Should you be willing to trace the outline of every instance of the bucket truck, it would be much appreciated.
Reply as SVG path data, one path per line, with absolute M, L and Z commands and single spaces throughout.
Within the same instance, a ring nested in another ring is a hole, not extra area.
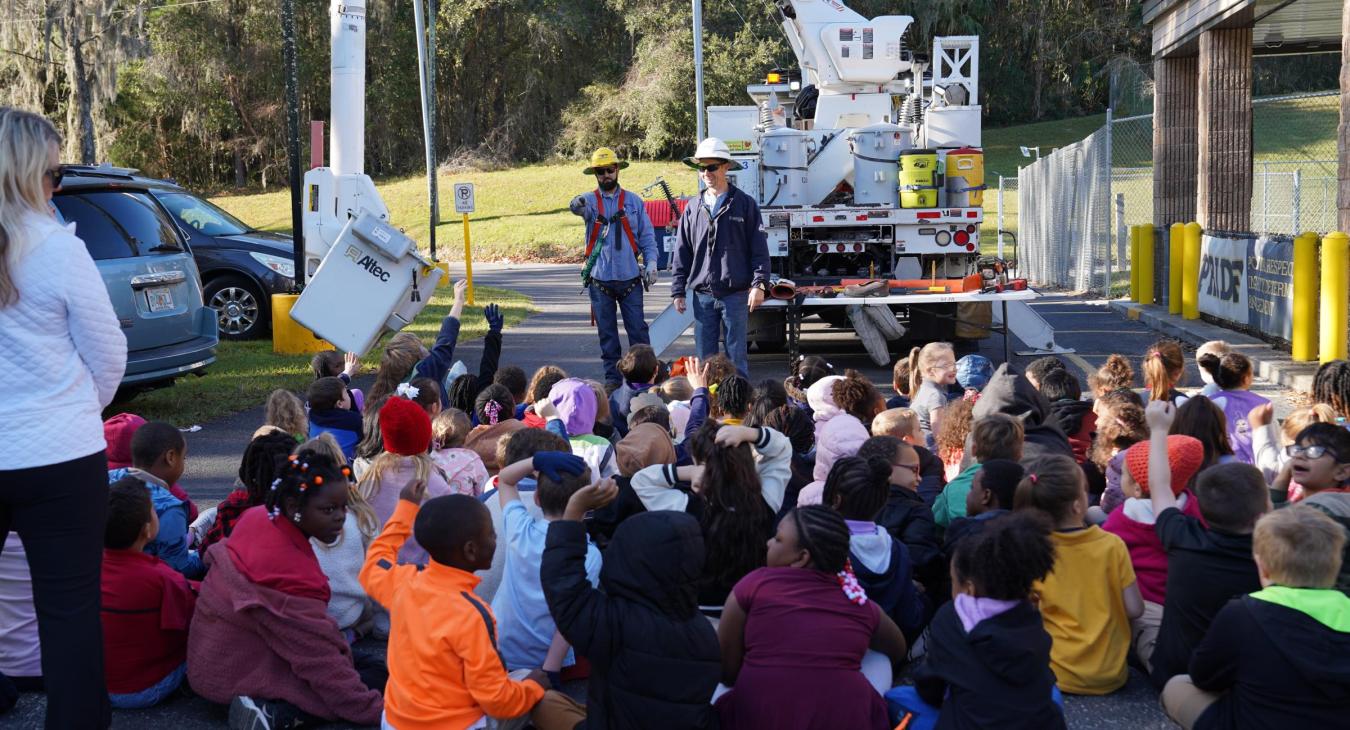
M 364 168 L 364 113 L 366 30 L 365 0 L 330 0 L 331 79 L 330 166 L 313 168 L 304 175 L 303 216 L 304 270 L 296 273 L 308 282 L 291 312 L 292 318 L 342 350 L 364 354 L 387 332 L 396 331 L 410 323 L 428 303 L 441 277 L 441 270 L 421 255 L 414 241 L 389 224 L 389 211 Z
M 991 328 L 1005 334 L 1005 356 L 1009 318 L 1014 332 L 1032 347 L 1054 351 L 1053 331 L 1023 303 L 1037 295 L 1009 273 L 1007 263 L 980 253 L 984 185 L 979 94 L 979 39 L 975 36 L 937 36 L 928 57 L 915 52 L 905 41 L 914 19 L 908 16 L 863 17 L 837 0 L 775 0 L 781 23 L 798 64 L 796 71 L 769 73 L 764 82 L 746 86 L 753 105 L 708 107 L 708 135 L 724 140 L 742 169 L 728 174 L 733 184 L 759 201 L 776 283 L 765 306 L 751 314 L 749 338 L 762 350 L 786 347 L 794 361 L 803 319 L 814 315 L 835 326 L 854 327 L 879 366 L 891 361 L 884 339 L 897 341 L 906 330 L 917 341 L 987 336 Z M 668 311 L 654 325 L 653 342 L 663 346 L 680 323 Z M 859 289 L 844 287 L 868 282 L 871 296 L 853 296 Z M 968 320 L 983 320 L 971 331 Z

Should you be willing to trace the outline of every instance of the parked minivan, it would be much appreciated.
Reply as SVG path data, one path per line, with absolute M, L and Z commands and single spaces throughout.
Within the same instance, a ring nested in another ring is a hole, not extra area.
M 144 387 L 163 384 L 183 375 L 200 372 L 216 360 L 218 337 L 216 312 L 203 304 L 200 275 L 184 236 L 167 212 L 144 187 L 127 175 L 101 174 L 98 168 L 66 165 L 60 188 L 52 200 L 62 220 L 76 224 L 76 234 L 84 241 L 103 278 L 128 344 L 128 358 L 122 386 Z

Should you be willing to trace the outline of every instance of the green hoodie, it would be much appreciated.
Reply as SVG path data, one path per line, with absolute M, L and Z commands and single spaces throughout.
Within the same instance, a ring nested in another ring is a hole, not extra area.
M 1277 585 L 1272 585 L 1249 595 L 1253 598 L 1283 606 L 1305 614 L 1331 629 L 1343 633 L 1350 632 L 1350 597 L 1334 589 L 1291 588 Z

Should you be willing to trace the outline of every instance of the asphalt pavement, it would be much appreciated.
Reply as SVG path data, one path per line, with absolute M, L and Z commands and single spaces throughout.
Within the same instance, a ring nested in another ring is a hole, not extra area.
M 576 266 L 558 265 L 476 265 L 475 282 L 520 291 L 532 297 L 537 313 L 504 333 L 502 363 L 520 366 L 528 373 L 543 364 L 557 364 L 576 377 L 603 378 L 599 347 Z M 1031 307 L 1056 328 L 1056 343 L 1075 352 L 1060 355 L 1082 380 L 1112 353 L 1125 354 L 1135 365 L 1159 335 L 1142 322 L 1125 318 L 1102 302 L 1059 293 L 1035 301 Z M 202 507 L 210 506 L 230 492 L 241 452 L 262 419 L 261 403 L 239 413 L 203 424 L 201 430 L 186 434 L 189 447 L 188 468 L 181 483 Z M 1067 697 L 1065 710 L 1071 728 L 1117 728 L 1135 730 L 1172 727 L 1158 708 L 1157 694 L 1136 669 L 1125 688 L 1105 697 Z M 200 699 L 184 697 L 147 711 L 121 711 L 114 713 L 114 728 L 224 728 L 225 712 Z M 801 352 L 824 356 L 839 370 L 852 367 L 872 378 L 884 392 L 889 392 L 890 367 L 877 367 L 864 352 L 851 331 L 830 330 L 822 324 L 807 324 Z M 13 713 L 0 717 L 0 727 L 40 728 L 45 696 L 27 693 Z M 767 377 L 785 378 L 789 368 L 786 354 L 750 353 L 751 380 Z M 1252 389 L 1274 400 L 1278 417 L 1291 410 L 1290 390 L 1259 380 Z M 664 280 L 646 298 L 646 319 L 651 320 L 668 304 Z M 1002 336 L 994 334 L 973 348 L 997 364 L 1003 361 Z M 481 341 L 462 343 L 456 353 L 473 372 L 477 368 Z M 668 359 L 693 351 L 692 334 L 686 333 L 664 356 Z M 1197 387 L 1202 383 L 1189 352 L 1186 377 L 1180 388 Z M 1040 354 L 1013 354 L 1013 364 L 1022 369 Z M 1013 351 L 1026 352 L 1026 345 L 1014 339 Z M 472 308 L 466 308 L 466 317 L 478 316 Z M 461 276 L 463 271 L 452 267 L 452 276 Z

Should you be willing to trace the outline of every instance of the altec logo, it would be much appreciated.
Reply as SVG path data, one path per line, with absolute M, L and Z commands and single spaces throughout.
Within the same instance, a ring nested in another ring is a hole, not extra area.
M 365 270 L 373 276 L 383 282 L 389 282 L 390 272 L 382 268 L 376 259 L 368 255 L 363 255 L 360 249 L 350 245 L 345 252 L 345 256 L 352 261 L 359 267 Z

